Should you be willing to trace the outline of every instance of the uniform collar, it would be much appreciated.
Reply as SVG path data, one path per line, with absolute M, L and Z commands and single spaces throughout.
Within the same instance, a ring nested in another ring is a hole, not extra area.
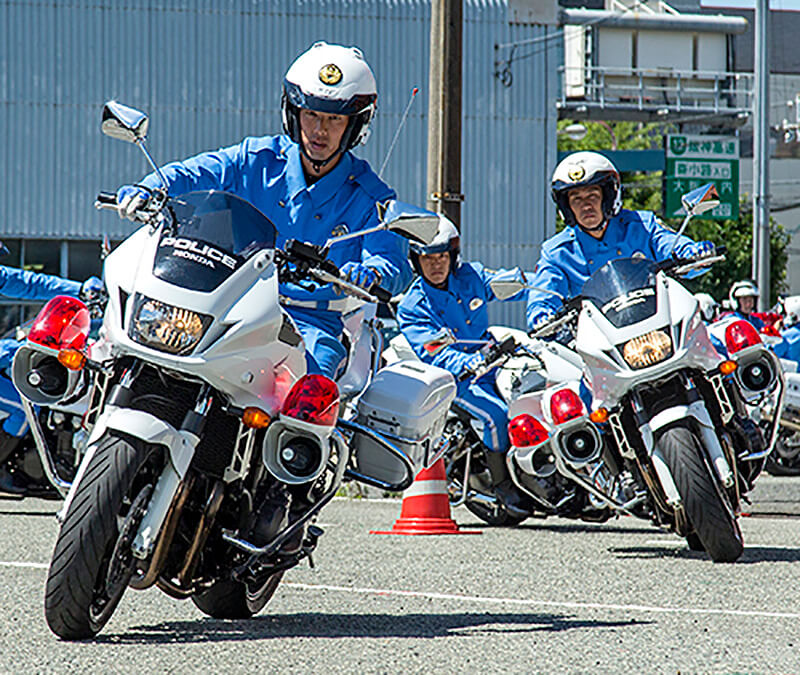
M 307 191 L 314 205 L 321 205 L 333 197 L 340 190 L 351 174 L 353 163 L 352 155 L 348 152 L 344 153 L 334 168 L 310 186 L 307 185 L 301 159 L 300 149 L 298 143 L 293 143 L 287 151 L 287 167 L 286 172 L 288 197 L 293 200 L 301 191 Z
M 615 246 L 620 238 L 620 225 L 617 219 L 613 217 L 609 219 L 608 225 L 601 239 L 597 239 L 583 230 L 577 225 L 573 227 L 573 235 L 583 249 L 597 247 L 603 243 L 609 246 Z

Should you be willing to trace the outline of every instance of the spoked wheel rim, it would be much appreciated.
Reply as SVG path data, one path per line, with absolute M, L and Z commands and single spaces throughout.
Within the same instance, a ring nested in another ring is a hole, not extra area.
M 134 571 L 134 561 L 131 547 L 145 513 L 145 508 L 152 492 L 152 485 L 147 484 L 138 494 L 131 505 L 119 528 L 119 535 L 111 552 L 106 556 L 101 564 L 89 609 L 89 621 L 98 630 L 104 626 L 115 609 L 128 585 Z

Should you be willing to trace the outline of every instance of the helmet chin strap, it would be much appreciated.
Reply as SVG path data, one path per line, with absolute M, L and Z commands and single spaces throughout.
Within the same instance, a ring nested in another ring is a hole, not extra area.
M 577 223 L 580 229 L 587 233 L 591 233 L 599 231 L 604 230 L 608 223 L 608 219 L 604 219 L 601 223 L 594 227 L 589 228 L 584 226 L 576 219 L 576 223 Z
M 342 153 L 341 147 L 334 151 L 328 158 L 321 160 L 313 159 L 306 150 L 305 145 L 302 141 L 299 145 L 302 154 L 311 164 L 315 172 L 319 173 L 321 169 Z

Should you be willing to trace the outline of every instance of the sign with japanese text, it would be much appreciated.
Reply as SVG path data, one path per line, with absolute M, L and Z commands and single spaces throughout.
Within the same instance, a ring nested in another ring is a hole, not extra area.
M 681 195 L 703 185 L 711 182 L 715 184 L 720 198 L 720 204 L 716 208 L 696 217 L 716 219 L 737 219 L 739 215 L 739 139 L 731 136 L 716 136 L 673 134 L 666 136 L 665 153 L 665 169 L 663 185 L 664 216 L 670 218 L 685 215 L 680 199 Z

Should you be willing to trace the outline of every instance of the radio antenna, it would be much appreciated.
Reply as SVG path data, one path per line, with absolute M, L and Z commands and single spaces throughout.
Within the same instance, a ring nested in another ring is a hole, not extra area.
M 397 128 L 378 173 L 379 178 L 383 176 L 383 172 L 386 166 L 403 127 L 407 119 L 410 109 L 419 90 L 418 87 L 414 87 Z

